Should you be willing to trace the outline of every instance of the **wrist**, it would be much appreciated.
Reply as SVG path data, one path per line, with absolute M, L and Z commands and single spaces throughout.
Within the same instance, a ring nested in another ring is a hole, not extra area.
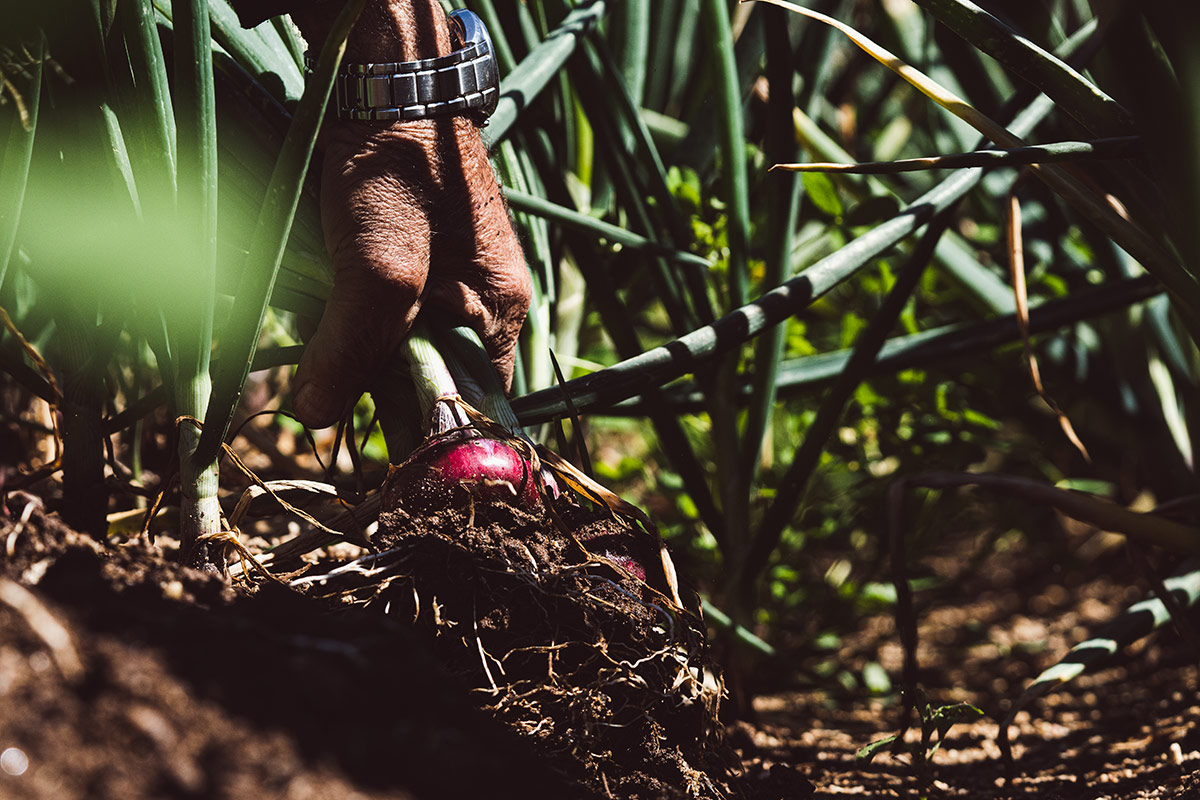
M 348 38 L 345 58 L 346 62 L 386 62 L 409 61 L 446 55 L 452 49 L 445 14 L 438 0 L 368 0 Z M 319 51 L 342 4 L 342 0 L 318 0 L 292 13 L 292 17 L 313 52 Z
M 463 8 L 445 16 L 437 0 L 377 0 L 366 5 L 357 22 L 335 79 L 332 115 L 343 120 L 371 122 L 413 122 L 439 117 L 466 116 L 478 126 L 486 125 L 499 100 L 499 81 L 494 49 L 486 27 L 477 14 Z M 307 19 L 303 23 L 311 31 L 318 30 L 320 23 Z

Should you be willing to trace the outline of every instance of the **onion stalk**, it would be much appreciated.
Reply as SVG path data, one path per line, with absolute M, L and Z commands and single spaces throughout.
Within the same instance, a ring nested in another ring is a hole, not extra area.
M 426 420 L 426 439 L 402 464 L 390 467 L 383 491 L 383 508 L 402 510 L 415 517 L 459 510 L 476 519 L 480 509 L 491 503 L 504 503 L 535 515 L 548 514 L 558 529 L 571 536 L 591 559 L 605 563 L 682 609 L 674 567 L 655 526 L 643 512 L 605 489 L 559 456 L 537 445 L 524 434 L 477 334 L 466 327 L 439 331 L 440 349 L 420 321 L 405 340 L 402 352 L 409 365 L 418 404 Z M 662 569 L 649 569 L 657 552 Z M 599 510 L 589 510 L 580 500 L 587 500 Z

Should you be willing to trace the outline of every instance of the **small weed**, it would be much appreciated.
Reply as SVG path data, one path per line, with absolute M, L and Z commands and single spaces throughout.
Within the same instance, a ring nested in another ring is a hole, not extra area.
M 908 754 L 922 794 L 930 783 L 932 759 L 952 727 L 961 722 L 970 722 L 985 715 L 980 709 L 966 702 L 937 706 L 930 704 L 923 692 L 918 691 L 916 706 L 921 718 L 921 739 L 916 742 L 904 742 L 905 728 L 897 733 L 874 741 L 857 751 L 858 760 L 868 762 L 885 749 L 894 754 Z

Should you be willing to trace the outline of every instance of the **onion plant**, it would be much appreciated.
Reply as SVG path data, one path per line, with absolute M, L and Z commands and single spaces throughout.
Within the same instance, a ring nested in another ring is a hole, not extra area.
M 512 407 L 523 436 L 546 441 L 574 411 L 592 425 L 621 414 L 641 416 L 681 519 L 676 543 L 709 559 L 702 586 L 740 642 L 773 652 L 748 630 L 803 596 L 797 558 L 830 536 L 850 550 L 851 529 L 877 529 L 883 477 L 937 468 L 992 433 L 979 357 L 1031 335 L 1059 390 L 1144 430 L 1156 455 L 1145 479 L 1166 495 L 1190 489 L 1200 293 L 1197 281 L 1196 99 L 1185 88 L 1196 69 L 1190 9 L 1120 7 L 1111 20 L 1076 0 L 1051 0 L 1040 15 L 1014 2 L 999 16 L 965 0 L 760 2 L 724 0 L 467 0 L 489 25 L 502 69 L 502 100 L 485 133 L 524 244 L 535 293 L 518 352 Z M 243 31 L 225 0 L 118 0 L 96 4 L 85 37 L 98 72 L 76 76 L 53 60 L 63 36 L 49 24 L 14 26 L 2 66 L 10 101 L 0 108 L 0 306 L 64 379 L 67 490 L 85 494 L 104 482 L 104 436 L 128 432 L 165 403 L 177 424 L 185 542 L 211 541 L 221 533 L 215 467 L 252 363 L 295 363 L 302 321 L 318 319 L 332 281 L 309 164 L 342 40 L 362 0 L 350 1 L 313 74 L 302 75 L 296 34 L 284 19 Z M 1029 297 L 1013 296 L 1003 264 L 1016 260 L 997 235 L 1014 195 L 1025 210 Z M 34 391 L 54 397 L 11 333 L 0 348 L 6 372 Z M 54 201 L 83 192 L 92 211 L 64 232 Z M 1042 468 L 1057 477 L 1115 468 L 1111 456 L 1090 466 L 1072 454 Z M 858 559 L 881 566 L 882 535 L 857 537 Z M 1027 379 L 1016 359 L 987 385 L 1007 390 Z M 72 102 L 72 80 L 98 86 L 98 103 Z M 1079 423 L 1082 440 L 1112 436 L 1112 425 Z M 103 531 L 104 494 L 80 525 Z M 255 354 L 273 330 L 286 346 Z

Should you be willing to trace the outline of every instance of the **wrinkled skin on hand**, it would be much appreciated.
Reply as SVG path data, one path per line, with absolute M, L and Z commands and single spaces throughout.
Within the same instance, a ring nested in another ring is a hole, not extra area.
M 531 285 L 524 258 L 479 131 L 467 117 L 446 117 L 404 122 L 327 121 L 321 184 L 322 222 L 335 270 L 335 283 L 316 334 L 309 340 L 294 380 L 294 407 L 302 422 L 314 428 L 331 425 L 344 414 L 406 334 L 419 310 L 428 316 L 466 322 L 479 332 L 506 385 L 511 379 L 516 341 L 529 304 Z M 443 13 L 435 0 L 369 0 L 347 44 L 348 62 L 413 60 L 449 53 L 451 47 Z M 312 48 L 320 46 L 330 20 L 325 4 L 293 15 Z

